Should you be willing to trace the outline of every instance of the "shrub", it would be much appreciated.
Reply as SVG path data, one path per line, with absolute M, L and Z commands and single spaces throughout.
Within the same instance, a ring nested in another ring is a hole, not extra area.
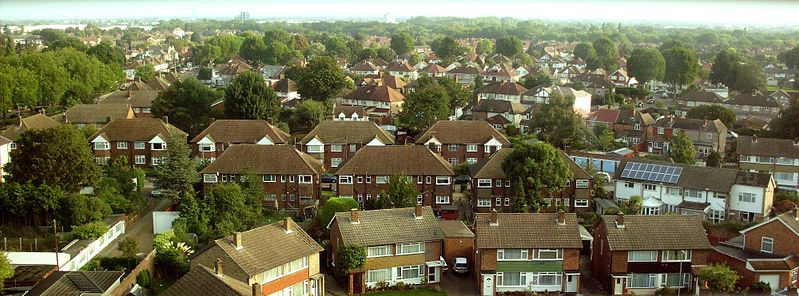
M 366 248 L 360 246 L 354 245 L 349 246 L 344 246 L 337 249 L 336 256 L 336 266 L 339 272 L 343 277 L 349 274 L 350 270 L 360 267 L 366 262 L 366 257 L 367 255 Z
M 408 285 L 403 282 L 397 282 L 395 286 L 397 290 L 402 291 L 404 291 L 408 289 L 409 288 Z
M 140 286 L 145 287 L 149 287 L 151 284 L 151 276 L 149 271 L 145 269 L 145 270 L 140 271 L 136 278 L 136 283 Z
M 137 241 L 131 237 L 126 237 L 118 243 L 118 247 L 120 251 L 122 251 L 124 256 L 127 257 L 136 257 L 137 254 L 139 250 Z
M 77 226 L 74 226 L 71 234 L 73 239 L 94 239 L 98 238 L 108 231 L 108 226 L 104 223 L 100 221 L 92 222 Z

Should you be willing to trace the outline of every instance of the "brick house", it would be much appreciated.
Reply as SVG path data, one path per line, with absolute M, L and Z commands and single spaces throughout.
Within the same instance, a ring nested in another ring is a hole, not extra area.
M 463 221 L 459 220 L 440 220 L 438 222 L 441 230 L 444 236 L 443 247 L 443 255 L 445 262 L 450 263 L 454 265 L 454 259 L 457 257 L 472 258 L 474 253 L 474 247 L 475 235 Z M 473 269 L 473 263 L 468 267 Z
M 324 277 L 320 270 L 320 252 L 324 249 L 317 243 L 298 225 L 288 217 L 282 221 L 266 225 L 216 240 L 198 251 L 190 259 L 191 269 L 202 268 L 213 268 L 215 273 L 228 277 L 228 281 L 236 281 L 242 283 L 237 286 L 252 287 L 252 291 L 261 291 L 256 295 L 273 295 L 278 292 L 282 295 L 310 295 L 319 296 L 324 295 Z M 200 295 L 197 293 L 208 293 L 202 295 L 213 295 L 195 285 L 176 284 L 166 295 Z
M 662 154 L 669 153 L 672 146 L 671 139 L 681 131 L 688 137 L 696 148 L 698 159 L 705 159 L 711 152 L 715 151 L 724 154 L 726 150 L 727 128 L 719 119 L 712 120 L 681 118 L 674 118 L 673 115 L 659 119 L 652 127 L 651 137 L 647 142 L 648 152 Z
M 128 104 L 110 103 L 104 104 L 78 104 L 65 111 L 62 121 L 67 124 L 71 124 L 79 128 L 82 128 L 86 126 L 93 126 L 98 129 L 101 128 L 114 119 L 131 119 L 135 117 L 133 110 Z
M 480 120 L 476 121 L 467 120 L 449 121 L 443 120 L 437 122 L 416 139 L 416 144 L 426 146 L 432 151 L 439 154 L 445 159 L 449 161 L 453 166 L 462 163 L 474 164 L 481 160 L 490 156 L 504 147 L 508 147 L 510 143 L 505 136 L 492 127 L 489 123 Z
M 160 92 L 151 88 L 145 84 L 137 82 L 139 84 L 134 83 L 127 91 L 116 91 L 104 97 L 101 97 L 98 103 L 101 104 L 125 104 L 130 105 L 136 117 L 140 118 L 143 117 L 154 117 L 151 110 L 152 106 L 152 103 L 158 96 Z M 142 85 L 140 89 L 138 85 Z
M 265 194 L 264 199 L 265 205 L 276 209 L 296 212 L 305 210 L 313 206 L 318 199 L 320 194 L 319 175 L 322 166 L 320 162 L 309 155 L 301 152 L 289 145 L 274 145 L 241 144 L 231 146 L 222 153 L 217 160 L 206 167 L 201 173 L 203 177 L 203 190 L 205 191 L 218 182 L 232 182 L 238 180 L 242 173 L 249 172 L 258 176 L 256 182 L 262 182 Z
M 622 109 L 619 114 L 616 121 L 613 125 L 617 138 L 621 139 L 629 146 L 637 145 L 641 143 L 646 143 L 652 136 L 652 131 L 650 127 L 654 125 L 655 121 L 650 114 L 641 112 L 637 110 Z
M 472 207 L 477 212 L 488 212 L 495 208 L 501 212 L 511 211 L 511 182 L 505 178 L 505 174 L 502 168 L 502 164 L 505 158 L 513 152 L 513 148 L 506 148 L 499 151 L 490 157 L 478 163 L 470 168 L 472 195 Z M 578 211 L 591 211 L 591 190 L 592 178 L 583 168 L 579 166 L 564 153 L 560 152 L 561 157 L 566 163 L 574 176 L 561 192 L 552 193 L 550 198 L 545 198 L 551 206 L 558 207 L 564 204 L 571 212 Z
M 741 231 L 741 235 L 713 247 L 714 251 L 711 255 L 711 262 L 723 263 L 729 266 L 742 277 L 737 284 L 741 287 L 748 287 L 757 282 L 768 283 L 773 292 L 781 291 L 787 288 L 794 290 L 799 284 L 799 242 L 799 213 L 794 209 Z
M 190 142 L 193 157 L 205 160 L 213 161 L 217 158 L 230 146 L 236 144 L 256 144 L 265 145 L 288 144 L 290 138 L 289 134 L 276 127 L 264 120 L 257 120 L 236 119 L 232 120 L 217 120 L 211 123 L 208 127 L 193 138 Z
M 185 141 L 187 134 L 164 120 L 157 118 L 135 118 L 131 119 L 114 119 L 87 139 L 92 145 L 92 150 L 95 156 L 95 161 L 99 164 L 106 164 L 110 158 L 124 156 L 130 165 L 138 167 L 150 167 L 160 164 L 162 155 L 167 148 L 167 142 L 170 137 L 178 137 Z
M 394 136 L 384 130 L 371 121 L 328 121 L 321 121 L 316 127 L 300 140 L 298 147 L 302 151 L 321 161 L 325 168 L 334 171 L 353 156 L 362 148 L 368 146 L 381 146 L 394 144 Z
M 769 172 L 773 174 L 778 187 L 799 188 L 799 140 L 764 138 L 760 138 L 756 136 L 740 136 L 737 140 L 738 167 L 743 170 Z
M 481 295 L 489 296 L 502 292 L 522 292 L 526 291 L 545 292 L 562 292 L 568 295 L 575 295 L 580 292 L 580 251 L 582 247 L 581 237 L 576 213 L 498 213 L 494 211 L 490 213 L 476 213 L 474 225 L 476 236 L 476 250 L 474 258 L 476 271 L 475 276 Z
M 442 256 L 442 242 L 444 237 L 432 209 L 417 204 L 416 207 L 361 211 L 354 209 L 349 212 L 338 212 L 327 226 L 330 232 L 331 261 L 335 263 L 335 257 L 338 249 L 347 246 L 359 246 L 367 249 L 367 259 L 363 266 L 350 271 L 348 283 L 348 294 L 363 293 L 368 289 L 376 287 L 381 281 L 392 286 L 400 282 L 410 285 L 441 282 L 442 268 L 446 266 Z
M 702 223 L 702 219 L 694 216 L 671 215 L 665 216 L 619 215 L 602 215 L 597 221 L 594 228 L 591 264 L 593 277 L 605 288 L 607 295 L 628 295 L 631 291 L 638 295 L 653 295 L 657 289 L 666 287 L 693 290 L 699 286 L 696 276 L 700 268 L 708 264 L 708 259 L 711 248 Z
M 377 86 L 371 86 L 359 87 L 350 92 L 342 97 L 339 101 L 342 105 L 359 106 L 369 108 L 373 108 L 373 113 L 379 113 L 387 115 L 395 115 L 400 111 L 405 99 L 403 94 L 397 90 L 386 85 L 379 85 Z
M 452 200 L 454 171 L 450 163 L 446 161 L 439 155 L 432 152 L 423 146 L 413 145 L 394 145 L 390 146 L 368 146 L 361 149 L 335 173 L 338 180 L 337 195 L 355 198 L 363 205 L 368 201 L 376 201 L 383 193 L 388 191 L 388 183 L 391 176 L 403 174 L 412 179 L 418 190 L 417 203 L 430 206 L 437 210 L 444 209 L 448 211 L 453 210 L 457 213 L 457 207 L 453 206 Z
M 30 131 L 44 130 L 51 128 L 57 127 L 61 124 L 59 122 L 41 113 L 19 119 L 19 124 L 10 127 L 4 130 L 0 134 L 0 136 L 4 137 L 11 141 L 10 146 L 12 150 L 17 148 L 15 141 L 24 133 Z

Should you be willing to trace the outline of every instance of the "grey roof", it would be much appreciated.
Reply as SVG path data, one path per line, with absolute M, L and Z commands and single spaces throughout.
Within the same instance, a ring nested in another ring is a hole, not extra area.
M 251 288 L 245 283 L 228 276 L 218 275 L 210 269 L 204 266 L 198 265 L 192 269 L 171 286 L 161 295 L 166 296 L 252 296 Z
M 616 215 L 603 215 L 599 226 L 606 230 L 608 244 L 611 251 L 653 250 L 706 249 L 711 248 L 702 223 L 704 217 L 696 216 L 668 215 L 634 215 L 624 216 L 624 228 L 616 227 Z
M 795 144 L 795 140 L 768 138 L 757 138 L 749 136 L 739 136 L 737 140 L 737 153 L 741 155 L 766 156 L 771 157 L 780 157 L 799 158 L 799 144 Z
M 727 104 L 734 105 L 756 106 L 767 107 L 780 107 L 779 103 L 778 103 L 771 97 L 767 95 L 757 94 L 740 94 L 724 102 Z
M 625 158 L 619 164 L 618 168 L 615 173 L 614 179 L 627 180 L 632 180 L 638 182 L 648 182 L 640 179 L 622 177 L 622 173 L 627 164 L 631 162 L 649 164 L 655 164 L 661 166 L 680 168 L 682 169 L 675 184 L 680 187 L 691 189 L 728 193 L 735 184 L 759 187 L 767 187 L 772 175 L 768 173 L 748 172 L 735 169 L 693 166 L 676 163 L 670 163 L 641 158 Z M 714 176 L 710 179 L 706 176 Z
M 422 219 L 415 219 L 415 208 L 402 208 L 362 211 L 358 212 L 359 219 L 358 223 L 351 223 L 351 212 L 337 212 L 334 218 L 339 228 L 344 245 L 372 246 L 401 243 L 437 241 L 443 239 L 444 235 L 433 212 L 430 207 L 423 207 Z
M 97 294 L 99 295 L 107 293 L 112 286 L 119 281 L 123 274 L 123 271 L 59 271 L 52 274 L 32 288 L 26 295 L 39 296 L 63 296 L 91 294 Z
M 688 101 L 704 102 L 711 103 L 723 103 L 723 98 L 716 93 L 702 90 L 695 90 L 679 98 L 681 99 L 679 100 Z
M 476 247 L 480 249 L 485 248 L 566 248 L 581 249 L 582 245 L 576 213 L 565 213 L 565 224 L 561 225 L 557 223 L 558 213 L 496 213 L 498 225 L 490 225 L 490 218 L 492 213 L 478 213 L 475 218 L 476 238 Z
M 443 233 L 446 238 L 473 238 L 475 235 L 462 221 L 458 220 L 440 220 L 439 224 Z

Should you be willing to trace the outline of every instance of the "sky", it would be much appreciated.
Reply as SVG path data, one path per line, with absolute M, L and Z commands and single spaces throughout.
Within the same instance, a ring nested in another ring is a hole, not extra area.
M 799 25 L 799 0 L 765 0 L 761 1 L 723 0 L 565 0 L 403 0 L 387 1 L 313 0 L 235 0 L 221 1 L 199 0 L 125 0 L 0 0 L 0 22 L 7 23 L 16 20 L 94 19 L 185 18 L 232 18 L 244 11 L 249 12 L 252 18 L 314 18 L 321 19 L 366 18 L 381 19 L 387 13 L 398 19 L 415 16 L 446 16 L 473 17 L 490 16 L 569 21 L 580 20 L 612 21 L 616 22 L 697 23 L 740 25 Z

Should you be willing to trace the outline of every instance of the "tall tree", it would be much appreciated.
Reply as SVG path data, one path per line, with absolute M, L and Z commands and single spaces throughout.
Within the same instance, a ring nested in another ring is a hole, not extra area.
M 418 190 L 411 177 L 401 174 L 392 176 L 389 178 L 388 187 L 388 191 L 383 194 L 384 196 L 377 200 L 377 206 L 384 209 L 389 208 L 401 208 L 414 206 L 418 194 Z
M 525 88 L 530 89 L 534 89 L 541 86 L 549 86 L 552 82 L 550 78 L 541 72 L 540 74 L 536 75 L 526 75 L 524 79 L 521 83 Z
M 421 131 L 429 127 L 439 120 L 447 119 L 450 114 L 450 102 L 449 97 L 446 91 L 443 87 L 436 85 L 429 85 L 429 86 L 418 89 L 407 96 L 397 119 L 399 125 L 414 131 Z
M 597 53 L 592 44 L 590 43 L 583 42 L 578 44 L 577 44 L 574 50 L 574 55 L 584 61 L 592 60 L 596 58 L 597 54 Z
M 664 77 L 665 82 L 675 85 L 687 85 L 693 82 L 697 75 L 699 70 L 699 63 L 693 50 L 685 46 L 677 46 L 680 44 L 664 44 L 665 50 L 661 46 L 661 53 L 664 57 L 666 66 Z
M 431 45 L 432 50 L 446 63 L 453 61 L 464 52 L 463 48 L 451 37 L 444 37 L 435 40 Z
M 296 113 L 298 122 L 301 126 L 303 130 L 309 131 L 312 129 L 322 121 L 327 113 L 327 109 L 325 105 L 321 102 L 312 100 L 303 100 L 295 106 Z
M 100 169 L 94 162 L 94 156 L 83 133 L 77 128 L 68 125 L 43 130 L 29 131 L 22 134 L 20 138 L 16 141 L 18 149 L 13 150 L 11 154 L 11 160 L 4 169 L 8 172 L 7 180 L 23 184 L 30 182 L 35 185 L 47 185 L 59 187 L 71 192 L 76 192 L 83 187 L 92 185 L 100 177 Z
M 480 39 L 477 44 L 476 49 L 476 53 L 479 54 L 490 54 L 494 52 L 494 47 L 492 41 L 489 39 Z
M 729 109 L 725 107 L 721 106 L 713 105 L 701 105 L 703 106 L 692 107 L 688 112 L 686 116 L 687 118 L 712 120 L 719 119 L 729 128 L 733 127 L 735 120 L 735 114 Z
M 274 120 L 280 111 L 280 103 L 273 89 L 267 86 L 263 78 L 258 73 L 252 72 L 246 72 L 237 76 L 226 90 L 224 100 L 226 117 L 234 119 L 259 119 Z
M 241 57 L 248 60 L 257 62 L 262 63 L 265 61 L 265 57 L 266 45 L 263 38 L 257 35 L 253 34 L 249 34 L 243 41 L 242 45 L 239 52 Z
M 299 94 L 305 99 L 311 99 L 319 101 L 327 101 L 339 97 L 348 84 L 346 75 L 333 58 L 320 56 L 314 58 L 308 63 L 306 67 L 298 69 L 298 73 L 296 81 Z
M 799 46 L 797 46 L 788 51 L 784 52 L 779 55 L 780 60 L 785 63 L 788 68 L 792 68 L 799 67 Z
M 523 46 L 521 41 L 518 37 L 512 36 L 506 36 L 501 37 L 497 39 L 496 44 L 496 49 L 497 53 L 498 53 L 511 58 L 523 52 Z
M 756 90 L 766 90 L 766 83 L 764 74 L 759 66 L 751 62 L 748 63 L 743 63 L 736 65 L 734 74 L 735 78 L 734 83 L 728 85 L 732 91 L 733 90 L 743 93 L 750 93 Z
M 596 52 L 596 57 L 594 63 L 598 67 L 610 71 L 614 71 L 619 66 L 617 65 L 618 53 L 617 44 L 607 37 L 603 37 L 594 41 L 592 44 L 593 47 Z
M 124 52 L 119 48 L 109 42 L 102 42 L 98 44 L 89 48 L 87 51 L 88 54 L 95 57 L 101 62 L 105 64 L 123 66 L 126 61 Z
M 788 108 L 782 111 L 778 117 L 773 119 L 770 124 L 772 131 L 772 136 L 785 139 L 794 139 L 799 137 L 799 104 L 795 103 Z
M 199 133 L 206 128 L 214 116 L 211 104 L 221 98 L 221 94 L 204 85 L 195 78 L 191 77 L 180 82 L 171 85 L 169 89 L 160 93 L 158 97 L 152 102 L 152 111 L 155 116 L 159 117 L 168 116 L 170 123 L 193 136 Z
M 549 98 L 549 103 L 544 105 L 541 111 L 533 114 L 530 124 L 530 128 L 537 133 L 539 139 L 561 148 L 568 146 L 577 149 L 584 147 L 587 130 L 584 122 L 580 116 L 573 110 L 574 101 L 573 97 L 564 98 L 557 94 L 551 94 Z
M 543 142 L 532 143 L 522 142 L 514 146 L 513 151 L 507 155 L 502 164 L 502 168 L 506 177 L 512 184 L 511 190 L 513 197 L 513 210 L 517 212 L 539 211 L 545 204 L 543 198 L 563 189 L 566 183 L 572 179 L 573 175 L 560 151 L 551 145 Z
M 627 68 L 629 75 L 636 78 L 642 88 L 648 81 L 655 80 L 662 80 L 665 72 L 665 62 L 664 58 L 658 50 L 653 48 L 640 48 L 632 51 L 632 53 L 627 63 Z
M 436 80 L 437 84 L 445 89 L 449 98 L 450 109 L 454 109 L 464 107 L 470 102 L 472 90 L 471 86 L 464 87 L 453 79 L 445 76 L 446 77 L 441 77 Z
M 734 48 L 727 48 L 717 53 L 714 59 L 709 78 L 712 83 L 721 83 L 727 86 L 729 86 L 735 82 L 735 71 L 740 61 L 740 57 Z
M 198 163 L 191 159 L 191 151 L 184 138 L 177 136 L 167 138 L 167 145 L 166 149 L 162 155 L 162 163 L 152 169 L 152 174 L 155 179 L 155 184 L 157 188 L 168 190 L 176 201 L 189 195 L 194 195 L 193 185 L 199 181 Z
M 261 214 L 255 211 L 256 208 L 260 209 L 257 204 L 253 204 L 247 197 L 244 191 L 237 182 L 217 184 L 210 189 L 203 199 L 201 207 L 204 216 L 208 218 L 207 224 L 209 232 L 201 236 L 201 241 L 209 241 L 217 238 L 231 235 L 239 231 L 245 231 L 256 225 L 258 219 Z
M 154 78 L 155 76 L 155 70 L 153 65 L 149 64 L 144 64 L 136 67 L 135 72 L 135 76 L 138 80 L 143 81 L 148 81 Z
M 696 150 L 691 140 L 687 137 L 683 131 L 681 131 L 672 137 L 671 142 L 672 142 L 670 155 L 673 161 L 677 163 L 689 164 L 690 165 L 694 164 L 696 157 Z
M 409 34 L 405 32 L 401 32 L 395 34 L 391 36 L 391 40 L 390 47 L 397 55 L 403 55 L 408 53 L 412 50 L 414 45 L 414 41 L 413 37 Z

